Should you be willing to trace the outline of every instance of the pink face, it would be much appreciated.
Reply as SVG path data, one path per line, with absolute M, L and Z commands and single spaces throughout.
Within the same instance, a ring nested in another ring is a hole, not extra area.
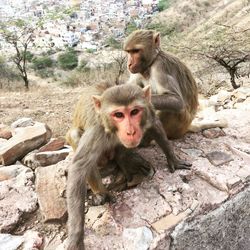
M 117 129 L 117 135 L 119 139 L 124 146 L 128 148 L 132 148 L 137 147 L 140 143 L 143 136 L 143 134 L 140 126 L 143 112 L 143 108 L 138 106 L 135 106 L 131 107 L 120 107 L 115 110 L 111 113 L 111 118 L 113 122 Z

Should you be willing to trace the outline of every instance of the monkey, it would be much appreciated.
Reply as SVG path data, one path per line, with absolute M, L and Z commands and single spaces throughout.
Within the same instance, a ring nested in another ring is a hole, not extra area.
M 128 53 L 127 67 L 130 74 L 128 82 L 132 84 L 136 84 L 143 87 L 143 86 L 150 85 L 152 89 L 152 94 L 151 101 L 156 110 L 158 116 L 162 123 L 168 138 L 173 139 L 181 138 L 188 130 L 189 127 L 196 114 L 198 106 L 198 90 L 197 85 L 190 71 L 185 64 L 173 55 L 163 52 L 160 46 L 160 34 L 152 30 L 136 30 L 129 35 L 124 41 L 123 46 L 123 50 Z
M 84 202 L 86 194 L 86 182 L 88 182 L 93 192 L 105 197 L 111 196 L 102 183 L 100 174 L 97 167 L 103 156 L 110 152 L 115 152 L 114 156 L 117 163 L 122 168 L 126 168 L 126 164 L 132 160 L 134 156 L 131 150 L 139 145 L 144 137 L 155 139 L 158 144 L 166 155 L 169 169 L 172 173 L 175 169 L 190 169 L 190 164 L 177 158 L 170 144 L 159 119 L 156 115 L 151 100 L 151 90 L 149 85 L 143 88 L 136 85 L 127 84 L 111 86 L 105 83 L 85 87 L 83 91 L 82 97 L 79 101 L 75 111 L 73 126 L 67 134 L 67 138 L 77 146 L 71 164 L 68 169 L 67 192 L 68 224 L 68 250 L 75 250 L 84 249 L 83 237 L 84 235 L 84 212 L 85 206 Z M 81 134 L 80 139 L 76 136 Z

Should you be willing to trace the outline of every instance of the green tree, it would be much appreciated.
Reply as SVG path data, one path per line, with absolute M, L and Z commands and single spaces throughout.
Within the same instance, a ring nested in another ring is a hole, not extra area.
M 12 20 L 11 22 L 7 23 L 0 22 L 0 33 L 6 42 L 12 46 L 13 46 L 15 52 L 11 59 L 15 64 L 16 65 L 22 79 L 27 90 L 29 89 L 29 82 L 27 72 L 27 61 L 29 56 L 28 53 L 28 48 L 32 40 L 33 33 L 35 28 L 27 24 L 24 20 L 18 19 L 16 20 Z

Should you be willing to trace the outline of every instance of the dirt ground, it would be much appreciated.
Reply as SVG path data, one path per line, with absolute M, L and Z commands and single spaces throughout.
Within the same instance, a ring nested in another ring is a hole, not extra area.
M 29 91 L 25 91 L 24 87 L 15 91 L 9 91 L 2 89 L 0 91 L 0 124 L 8 125 L 20 118 L 25 117 L 29 117 L 37 121 L 46 123 L 53 131 L 53 137 L 64 136 L 71 123 L 73 109 L 78 97 L 80 93 L 80 88 L 67 88 L 63 86 L 60 86 L 56 83 L 46 82 L 44 79 L 39 85 L 32 83 Z

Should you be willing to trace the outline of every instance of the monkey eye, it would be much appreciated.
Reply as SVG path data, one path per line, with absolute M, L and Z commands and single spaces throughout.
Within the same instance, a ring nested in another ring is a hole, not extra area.
M 139 53 L 140 49 L 134 49 L 130 50 L 130 53 L 134 54 Z
M 134 116 L 138 114 L 140 110 L 138 109 L 133 109 L 130 114 L 132 115 L 130 116 Z
M 125 115 L 121 112 L 115 112 L 114 115 L 114 117 L 119 118 L 123 118 L 124 116 Z

